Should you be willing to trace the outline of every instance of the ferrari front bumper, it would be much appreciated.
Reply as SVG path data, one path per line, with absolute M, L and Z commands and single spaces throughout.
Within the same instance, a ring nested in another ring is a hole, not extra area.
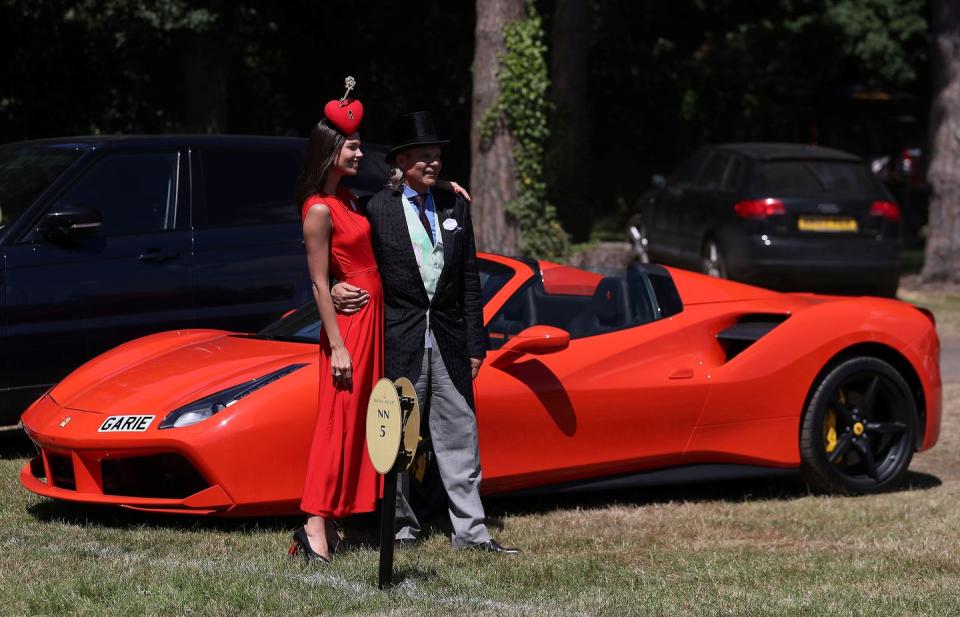
M 23 414 L 23 428 L 40 453 L 22 468 L 19 478 L 22 485 L 33 493 L 51 498 L 84 503 L 111 505 L 143 511 L 191 514 L 212 514 L 226 512 L 236 505 L 221 485 L 209 481 L 191 459 L 190 453 L 175 440 L 150 438 L 134 434 L 96 434 L 96 428 L 103 418 L 100 414 L 64 409 L 48 396 L 44 396 Z
M 37 467 L 44 464 L 42 453 L 22 468 L 20 475 L 20 483 L 27 489 L 36 494 L 56 499 L 94 504 L 112 505 L 140 511 L 188 514 L 211 514 L 228 510 L 234 505 L 227 494 L 216 484 L 182 499 L 107 495 L 99 491 L 82 491 L 58 487 L 46 477 L 39 477 L 34 471 Z

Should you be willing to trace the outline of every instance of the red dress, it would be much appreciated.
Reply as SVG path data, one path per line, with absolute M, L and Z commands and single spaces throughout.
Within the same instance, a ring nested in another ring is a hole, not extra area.
M 336 388 L 332 377 L 329 342 L 325 330 L 321 330 L 319 371 L 320 375 L 318 417 L 308 463 L 301 509 L 309 514 L 338 518 L 354 513 L 374 511 L 381 489 L 380 477 L 370 461 L 365 444 L 365 415 L 370 392 L 383 373 L 383 308 L 381 284 L 372 247 L 370 226 L 365 216 L 351 206 L 352 195 L 345 189 L 339 187 L 336 195 L 313 195 L 305 201 L 302 212 L 304 217 L 311 206 L 321 202 L 329 208 L 332 221 L 329 267 L 330 277 L 365 289 L 369 294 L 369 302 L 359 311 L 351 315 L 336 315 L 342 339 L 351 357 L 353 372 L 352 391 Z

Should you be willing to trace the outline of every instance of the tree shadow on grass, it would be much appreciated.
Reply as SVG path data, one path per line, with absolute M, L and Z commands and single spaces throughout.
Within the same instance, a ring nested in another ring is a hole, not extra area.
M 127 529 L 151 527 L 190 532 L 216 531 L 233 532 L 274 531 L 285 531 L 292 532 L 304 522 L 304 517 L 284 516 L 276 516 L 249 518 L 213 518 L 197 516 L 141 512 L 114 506 L 70 502 L 48 499 L 27 505 L 26 511 L 36 519 L 43 522 L 62 523 L 92 527 Z
M 510 516 L 543 513 L 558 510 L 597 510 L 617 505 L 640 506 L 678 502 L 696 503 L 723 502 L 789 501 L 810 496 L 811 492 L 796 472 L 785 472 L 778 476 L 752 479 L 700 482 L 608 490 L 488 496 L 484 498 L 488 527 L 495 531 L 503 530 L 504 517 Z M 146 513 L 109 506 L 74 503 L 45 499 L 27 506 L 27 511 L 39 521 L 114 528 L 133 528 L 152 527 L 186 531 L 221 531 L 226 533 L 267 532 L 291 532 L 304 523 L 304 516 L 269 516 L 252 518 L 214 518 Z M 378 550 L 380 513 L 374 512 L 347 517 L 337 523 L 357 548 Z M 449 536 L 451 529 L 445 506 L 434 504 L 421 519 L 424 539 L 437 535 Z M 889 491 L 928 490 L 943 485 L 939 477 L 928 473 L 909 471 L 901 483 Z M 410 578 L 422 578 L 423 573 L 410 571 Z
M 232 533 L 277 532 L 290 535 L 305 522 L 306 515 L 218 518 L 198 516 L 142 512 L 109 505 L 89 504 L 45 499 L 27 506 L 26 511 L 37 520 L 44 522 L 116 529 L 139 529 L 145 527 L 186 532 L 215 532 Z M 346 537 L 345 550 L 377 550 L 379 546 L 380 511 L 355 515 L 336 521 L 337 526 Z
M 799 472 L 785 472 L 781 475 L 756 479 L 695 482 L 627 489 L 527 495 L 521 494 L 486 498 L 487 525 L 495 529 L 502 528 L 503 517 L 510 515 L 534 514 L 558 510 L 583 510 L 600 509 L 615 505 L 640 506 L 678 502 L 696 503 L 723 502 L 728 503 L 770 501 L 789 501 L 806 497 L 814 494 L 800 477 Z M 927 490 L 942 485 L 942 481 L 936 476 L 922 472 L 908 471 L 903 481 L 898 485 L 885 492 L 896 492 L 912 490 Z M 836 498 L 856 499 L 861 496 L 851 495 Z

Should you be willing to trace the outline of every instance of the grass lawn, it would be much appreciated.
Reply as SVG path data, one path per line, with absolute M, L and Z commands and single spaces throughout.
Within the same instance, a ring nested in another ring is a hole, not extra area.
M 938 447 L 913 459 L 910 485 L 899 492 L 860 498 L 811 496 L 796 479 L 718 483 L 549 498 L 487 500 L 496 538 L 526 551 L 517 559 L 451 552 L 445 538 L 437 534 L 417 549 L 397 554 L 398 587 L 387 593 L 376 590 L 377 552 L 368 548 L 342 554 L 330 567 L 308 567 L 284 554 L 298 519 L 219 521 L 162 517 L 59 504 L 28 494 L 16 478 L 32 447 L 17 435 L 0 435 L 0 614 L 198 614 L 565 615 L 958 615 L 960 608 L 960 382 L 945 385 L 943 433 Z M 960 333 L 960 299 L 915 295 L 906 299 L 934 309 L 940 322 Z

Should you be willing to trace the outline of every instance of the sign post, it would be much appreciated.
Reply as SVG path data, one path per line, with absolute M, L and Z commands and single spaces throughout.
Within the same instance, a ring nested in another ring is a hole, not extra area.
M 384 495 L 381 505 L 380 553 L 378 585 L 381 590 L 392 584 L 397 480 L 398 471 L 407 469 L 413 460 L 419 440 L 420 418 L 419 406 L 414 386 L 409 379 L 403 377 L 393 382 L 387 379 L 380 379 L 372 390 L 368 404 L 366 422 L 366 440 L 368 453 L 375 469 L 384 476 Z

